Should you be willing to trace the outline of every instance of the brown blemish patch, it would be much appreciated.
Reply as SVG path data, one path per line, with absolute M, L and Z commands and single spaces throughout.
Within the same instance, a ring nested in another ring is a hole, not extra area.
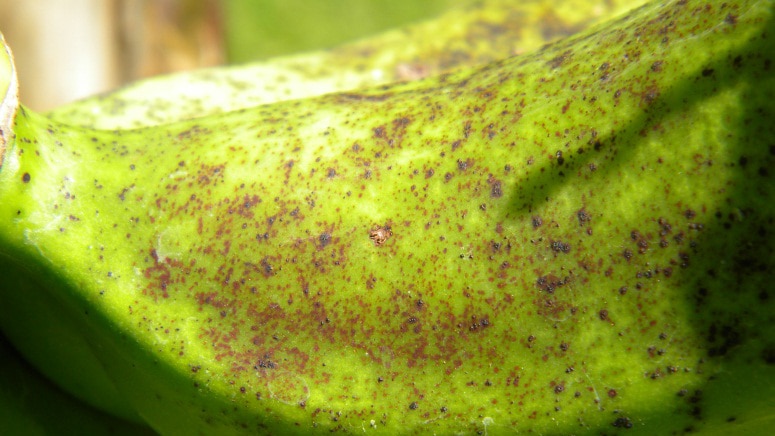
M 375 225 L 369 232 L 369 237 L 373 242 L 375 246 L 381 246 L 393 235 L 391 227 L 388 225 Z

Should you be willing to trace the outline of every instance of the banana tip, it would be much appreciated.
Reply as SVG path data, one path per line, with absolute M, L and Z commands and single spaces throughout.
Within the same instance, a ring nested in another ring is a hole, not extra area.
M 13 135 L 13 124 L 16 111 L 18 107 L 18 86 L 17 77 L 13 60 L 13 55 L 5 40 L 4 36 L 0 32 L 0 41 L 2 44 L 2 49 L 0 49 L 0 95 L 2 95 L 2 102 L 0 102 L 0 169 L 2 166 L 7 143 Z

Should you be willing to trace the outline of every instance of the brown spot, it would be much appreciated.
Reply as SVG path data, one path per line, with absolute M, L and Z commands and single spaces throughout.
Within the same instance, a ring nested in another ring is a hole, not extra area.
M 491 191 L 490 194 L 492 198 L 498 198 L 502 197 L 503 194 L 501 182 L 495 179 L 491 179 L 490 183 L 491 187 Z
M 332 239 L 332 238 L 331 234 L 327 233 L 322 233 L 319 237 L 320 249 L 324 248 L 331 243 Z
M 609 319 L 609 314 L 607 310 L 605 309 L 601 309 L 598 314 L 600 319 L 604 321 Z
M 377 225 L 372 228 L 369 232 L 369 237 L 373 242 L 375 246 L 380 246 L 386 242 L 393 235 L 391 227 L 387 225 L 381 226 Z
M 25 172 L 22 177 L 22 179 L 23 183 L 27 183 L 30 182 L 31 178 L 30 174 Z

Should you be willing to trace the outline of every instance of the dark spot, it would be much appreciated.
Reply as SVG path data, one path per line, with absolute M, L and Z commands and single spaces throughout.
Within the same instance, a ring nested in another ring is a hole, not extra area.
M 607 392 L 608 397 L 611 398 L 615 398 L 617 395 L 617 391 L 614 389 L 609 389 Z
M 583 208 L 578 211 L 577 212 L 577 216 L 579 223 L 580 226 L 583 226 L 587 224 L 591 221 L 591 215 Z
M 598 314 L 600 319 L 604 321 L 609 319 L 609 314 L 607 310 L 605 309 L 601 309 Z
M 566 284 L 566 280 L 560 278 L 552 274 L 547 275 L 539 277 L 536 283 L 538 288 L 550 294 L 554 293 L 556 289 Z
M 409 404 L 409 409 L 414 410 L 416 410 L 419 406 L 417 402 L 413 402 Z
M 27 183 L 30 182 L 31 178 L 30 174 L 28 173 L 24 173 L 22 177 L 22 179 L 23 183 Z
M 335 177 L 336 176 L 336 172 L 335 169 L 331 168 L 330 167 L 327 171 L 327 177 L 330 179 Z
M 425 178 L 427 179 L 431 178 L 434 174 L 434 170 L 432 169 L 428 169 L 425 174 Z
M 619 417 L 611 424 L 615 427 L 620 428 L 630 429 L 633 425 L 632 422 L 629 418 L 625 417 Z
M 730 24 L 728 25 L 733 25 L 737 24 L 738 17 L 736 15 L 729 13 L 725 18 L 725 23 Z
M 555 394 L 559 394 L 563 392 L 564 392 L 564 384 L 561 383 L 554 386 L 554 390 Z
M 563 165 L 565 161 L 562 151 L 558 150 L 555 154 L 556 159 L 557 157 L 557 162 L 559 166 Z
M 651 71 L 655 72 L 659 72 L 662 71 L 662 67 L 663 61 L 655 61 L 651 66 Z
M 332 240 L 332 236 L 328 233 L 324 233 L 319 236 L 320 248 L 323 248 L 330 244 Z
M 533 216 L 531 221 L 532 223 L 533 228 L 537 228 L 541 226 L 543 223 L 543 221 L 541 217 L 539 216 Z
M 551 247 L 553 251 L 566 253 L 570 252 L 570 245 L 567 243 L 560 241 L 554 241 L 551 243 Z
M 499 198 L 503 196 L 502 185 L 500 181 L 491 176 L 488 181 L 491 187 L 490 194 L 491 198 Z
M 713 74 L 714 73 L 714 69 L 710 68 L 704 68 L 701 73 L 703 77 L 707 77 Z

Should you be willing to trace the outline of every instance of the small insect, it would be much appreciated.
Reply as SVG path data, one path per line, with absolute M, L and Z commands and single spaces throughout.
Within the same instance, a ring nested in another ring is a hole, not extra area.
M 373 242 L 375 246 L 379 246 L 385 243 L 393 234 L 391 228 L 387 225 L 381 226 L 376 224 L 369 232 L 369 237 Z

